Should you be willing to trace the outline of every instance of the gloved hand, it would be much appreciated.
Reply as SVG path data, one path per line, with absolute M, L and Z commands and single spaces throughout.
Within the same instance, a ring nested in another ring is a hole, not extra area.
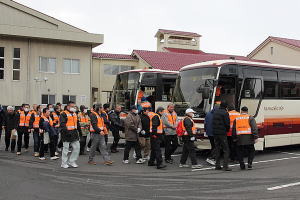
M 191 141 L 195 141 L 195 137 L 194 136 L 190 138 Z
M 142 135 L 145 135 L 146 133 L 143 129 L 141 132 Z
M 137 131 L 139 134 L 141 132 L 141 128 L 138 128 Z

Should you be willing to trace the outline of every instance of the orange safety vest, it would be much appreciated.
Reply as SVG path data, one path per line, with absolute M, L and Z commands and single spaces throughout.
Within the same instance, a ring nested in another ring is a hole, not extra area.
M 190 118 L 193 124 L 192 128 L 192 132 L 195 136 L 196 134 L 196 129 L 195 124 L 193 120 L 193 119 Z M 187 135 L 185 136 L 189 135 L 187 131 L 186 130 L 185 126 L 184 125 L 184 120 L 183 123 L 182 121 L 183 125 L 182 128 L 183 126 L 183 131 L 184 131 L 183 135 Z
M 55 113 L 57 112 L 53 112 L 51 113 L 53 117 L 53 123 L 58 124 L 59 122 L 59 116 Z
M 50 126 L 54 127 L 53 126 L 54 122 L 53 121 L 50 116 L 49 119 L 43 115 L 42 114 L 42 118 L 45 119 L 43 120 L 49 122 Z
M 97 113 L 93 111 L 92 112 L 97 118 L 97 127 L 102 130 L 103 130 L 105 134 L 108 134 L 106 129 L 105 126 L 103 118 Z M 95 132 L 95 131 L 92 126 L 92 123 L 90 126 L 90 132 Z
M 141 100 L 144 95 L 144 92 L 141 90 L 139 90 L 138 95 L 138 100 Z
M 66 111 L 63 112 L 67 115 L 67 122 L 66 124 L 67 130 L 73 130 L 77 129 L 77 123 L 78 119 L 76 113 L 70 113 L 70 112 L 66 110 Z
M 79 122 L 84 123 L 88 123 L 90 119 L 89 119 L 88 115 L 80 112 L 78 115 Z M 81 129 L 85 129 L 86 128 L 81 126 Z
M 29 127 L 29 124 L 31 116 L 32 113 L 30 112 L 27 113 L 27 115 L 25 115 L 25 111 L 19 111 L 20 115 L 20 117 L 19 126 L 24 127 Z
M 151 108 L 152 106 L 150 102 L 144 101 L 146 102 L 142 102 L 141 105 L 142 108 Z
M 168 119 L 169 123 L 175 125 L 177 121 L 177 115 L 175 111 L 174 110 L 171 114 L 168 110 L 164 110 L 164 112 L 166 115 Z M 167 128 L 165 125 L 164 128 Z
M 249 123 L 249 121 L 250 115 L 244 114 L 242 114 L 234 120 L 236 120 L 236 133 L 237 135 L 241 135 L 252 134 L 251 127 Z
M 35 119 L 33 123 L 33 128 L 39 128 L 39 124 L 41 116 L 40 118 L 40 116 L 36 111 L 32 111 L 32 112 L 34 115 Z
M 152 120 L 154 116 L 158 116 L 159 120 L 160 120 L 160 124 L 157 128 L 157 132 L 158 134 L 162 134 L 163 132 L 163 123 L 160 116 L 156 113 L 154 112 L 149 112 L 148 115 L 150 119 L 150 132 L 152 132 Z
M 230 123 L 230 129 L 227 133 L 227 136 L 232 136 L 232 132 L 233 124 L 235 120 L 239 115 L 240 117 L 240 113 L 234 110 L 227 112 L 229 113 Z

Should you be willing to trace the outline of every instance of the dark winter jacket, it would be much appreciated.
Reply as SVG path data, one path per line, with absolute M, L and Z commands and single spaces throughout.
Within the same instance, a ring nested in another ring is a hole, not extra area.
M 252 134 L 237 135 L 236 132 L 236 121 L 234 121 L 233 126 L 233 131 L 232 133 L 233 139 L 237 141 L 237 145 L 248 145 L 255 144 L 255 141 L 258 137 L 258 130 L 255 118 L 251 116 L 250 115 L 249 122 L 251 129 Z
M 2 126 L 4 125 L 4 120 L 5 114 L 3 110 L 1 108 L 0 113 L 0 127 L 2 130 Z
M 183 124 L 188 134 L 189 135 L 185 135 L 182 137 L 183 141 L 190 141 L 190 138 L 194 136 L 192 129 L 193 126 L 193 122 L 191 118 L 189 117 L 185 117 L 183 121 Z
M 215 136 L 217 135 L 226 136 L 228 131 L 230 130 L 230 120 L 229 115 L 225 108 L 220 107 L 220 108 L 215 110 L 213 114 L 212 122 L 213 134 Z
M 154 136 L 159 136 L 157 133 L 157 127 L 160 126 L 160 120 L 158 116 L 156 114 L 152 119 L 152 130 L 151 134 Z
M 10 130 L 12 130 L 17 128 L 17 122 L 16 113 L 14 112 L 11 114 L 10 115 L 7 111 L 4 115 L 3 127 L 4 125 L 5 127 L 5 129 Z
M 114 111 L 113 111 L 109 113 L 109 119 L 111 123 L 110 128 L 110 130 L 114 133 L 119 133 L 119 131 L 123 131 L 124 129 L 123 123 L 122 122 L 120 118 L 120 113 L 118 113 Z
M 145 135 L 140 135 L 140 136 L 148 138 L 149 136 L 150 138 L 150 120 L 149 116 L 142 113 L 140 116 L 142 125 L 142 130 L 146 131 L 145 132 Z
M 206 133 L 207 136 L 213 136 L 213 114 L 215 110 L 214 108 L 213 110 L 212 110 L 209 112 L 207 114 L 205 118 L 204 125 L 204 129 Z
M 46 121 L 42 118 L 41 117 L 39 124 L 39 128 L 43 130 L 44 132 L 48 132 L 50 137 L 52 137 L 58 134 L 56 132 L 54 128 L 55 127 L 52 127 L 48 121 Z
M 77 129 L 73 130 L 67 130 L 66 124 L 68 119 L 67 120 L 67 116 L 65 112 L 62 112 L 60 116 L 60 120 L 61 136 L 62 142 L 74 142 L 79 140 L 79 134 L 81 131 L 80 124 L 78 120 L 77 122 Z

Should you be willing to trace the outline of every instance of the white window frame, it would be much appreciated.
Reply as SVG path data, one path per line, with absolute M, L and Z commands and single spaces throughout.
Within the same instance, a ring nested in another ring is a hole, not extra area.
M 57 70 L 57 59 L 55 57 L 51 57 L 39 56 L 39 72 L 42 73 L 46 73 L 55 74 Z M 41 62 L 42 58 L 46 58 L 48 62 L 47 63 L 47 71 L 49 67 L 48 64 L 49 66 L 49 59 L 55 59 L 55 71 L 53 72 L 45 71 L 41 71 Z
M 79 75 L 80 73 L 80 59 L 74 59 L 68 58 L 64 58 L 63 61 L 63 74 L 70 74 Z M 65 65 L 64 67 L 64 61 L 66 60 L 70 60 L 71 64 L 71 72 L 65 72 L 64 69 Z M 72 73 L 73 61 L 78 61 L 79 65 L 79 72 L 77 73 Z M 71 96 L 73 96 L 72 94 Z
M 3 71 L 3 79 L 0 79 L 0 80 L 4 80 L 5 78 L 5 73 L 4 75 L 5 71 L 5 65 L 3 65 L 3 68 L 0 68 L 0 71 Z M 1 47 L 3 46 L 0 47 L 4 49 L 4 53 L 3 57 L 0 57 L 1 60 L 2 58 L 5 64 L 5 47 Z
M 68 96 L 68 103 L 70 100 L 70 96 L 74 96 L 75 98 L 75 105 L 77 101 L 77 96 L 75 95 L 64 95 L 63 93 L 62 98 L 62 104 L 64 104 L 63 99 L 64 96 Z
M 13 48 L 13 63 L 16 59 L 17 60 L 20 62 L 20 68 L 18 69 L 14 69 L 14 64 L 12 64 L 12 80 L 15 81 L 20 81 L 21 79 L 21 48 Z M 20 57 L 19 58 L 15 58 L 14 55 L 14 50 L 16 49 L 20 49 Z M 14 80 L 13 77 L 14 71 L 19 71 L 19 80 Z
M 52 104 L 55 104 L 56 99 L 56 95 L 54 94 L 41 94 L 41 103 L 42 105 L 46 105 L 50 103 L 50 96 L 54 96 L 54 103 Z M 42 97 L 43 95 L 48 96 L 48 100 L 47 101 L 48 103 L 47 104 L 43 104 L 42 99 Z

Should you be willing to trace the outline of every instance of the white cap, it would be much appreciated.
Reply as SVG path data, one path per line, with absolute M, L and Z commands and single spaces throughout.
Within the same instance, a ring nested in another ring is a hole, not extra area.
M 9 106 L 8 105 L 7 110 L 14 110 L 14 107 L 13 106 Z
M 185 111 L 186 115 L 188 113 L 196 113 L 193 109 L 189 108 Z

